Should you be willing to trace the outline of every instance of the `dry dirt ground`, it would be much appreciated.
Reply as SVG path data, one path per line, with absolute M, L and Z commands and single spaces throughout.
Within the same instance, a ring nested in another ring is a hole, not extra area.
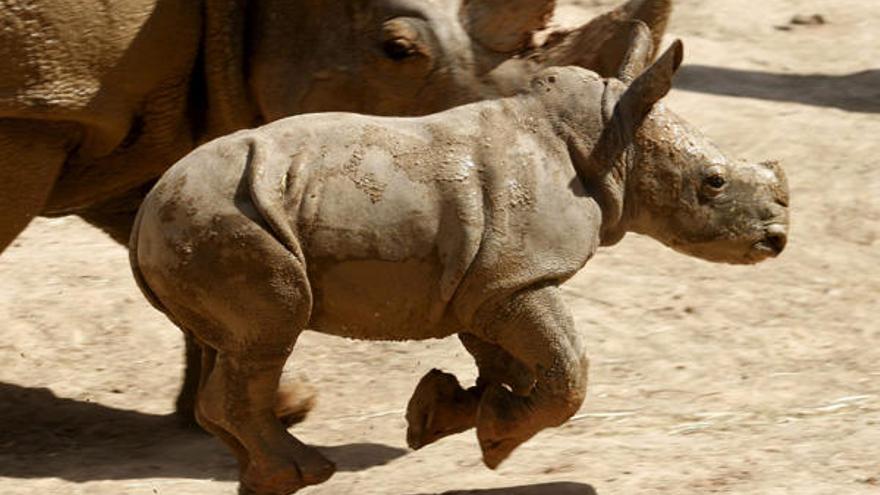
M 320 446 L 341 468 L 329 482 L 301 493 L 417 495 L 453 492 L 489 495 L 692 494 L 880 494 L 880 59 L 880 4 L 875 0 L 679 0 L 670 32 L 686 41 L 686 64 L 668 103 L 737 156 L 783 161 L 792 187 L 793 229 L 788 249 L 780 259 L 750 268 L 714 265 L 680 256 L 651 240 L 631 235 L 616 247 L 602 251 L 564 290 L 590 348 L 592 380 L 584 409 L 565 426 L 541 434 L 518 450 L 496 473 L 483 468 L 473 432 L 461 434 L 414 453 L 405 449 L 403 409 L 415 383 L 431 366 L 451 370 L 467 381 L 475 375 L 470 359 L 455 340 L 408 343 L 363 343 L 308 333 L 301 340 L 288 368 L 305 371 L 320 388 L 320 403 L 309 420 L 294 430 L 303 440 Z M 177 330 L 143 301 L 131 278 L 124 249 L 75 218 L 35 221 L 0 261 L 0 494 L 234 494 L 236 471 L 232 457 L 214 438 L 178 430 L 170 417 L 181 371 L 182 343 Z M 821 13 L 829 23 L 817 26 L 789 25 L 792 15 Z M 577 1 L 592 11 L 614 1 Z M 578 14 L 568 5 L 567 19 Z

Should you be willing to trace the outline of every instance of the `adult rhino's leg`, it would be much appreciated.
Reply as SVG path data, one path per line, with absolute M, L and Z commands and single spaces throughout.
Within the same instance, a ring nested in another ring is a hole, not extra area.
M 145 197 L 155 184 L 156 180 L 151 180 L 138 187 L 91 205 L 85 210 L 77 211 L 77 215 L 87 222 L 108 234 L 114 241 L 127 247 L 131 236 L 131 230 L 139 208 Z
M 0 119 L 0 253 L 6 248 L 34 217 L 40 214 L 46 204 L 67 157 L 70 145 L 79 131 L 73 124 L 41 122 L 13 119 Z
M 476 332 L 483 339 L 495 343 L 531 370 L 535 378 L 534 387 L 509 390 L 498 383 L 487 384 L 481 396 L 476 419 L 477 434 L 483 454 L 484 463 L 493 470 L 518 446 L 545 428 L 561 425 L 577 411 L 583 402 L 586 391 L 588 362 L 583 344 L 574 327 L 573 321 L 556 286 L 549 285 L 521 291 L 499 306 L 480 310 Z
M 185 362 L 184 373 L 182 385 L 175 404 L 175 412 L 180 423 L 184 426 L 189 427 L 198 425 L 195 421 L 195 406 L 197 393 L 202 376 L 205 372 L 203 368 L 203 352 L 202 347 L 192 334 L 186 333 L 184 336 L 185 354 L 184 352 Z
M 528 393 L 535 381 L 529 369 L 497 345 L 485 341 L 469 333 L 460 333 L 459 337 L 465 347 L 474 358 L 479 371 L 476 385 L 467 389 L 462 388 L 455 376 L 436 369 L 432 370 L 421 379 L 408 404 L 406 417 L 408 422 L 407 441 L 411 448 L 418 449 L 449 435 L 458 433 L 476 426 L 477 410 L 482 393 L 486 386 L 493 384 L 505 385 L 520 393 Z

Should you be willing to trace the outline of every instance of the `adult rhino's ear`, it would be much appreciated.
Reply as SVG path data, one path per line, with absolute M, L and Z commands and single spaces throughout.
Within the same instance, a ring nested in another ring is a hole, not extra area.
M 555 6 L 555 0 L 464 0 L 460 13 L 460 17 L 470 36 L 483 46 L 498 53 L 510 53 L 524 50 L 530 47 L 534 33 L 546 27 L 553 13 Z
M 672 11 L 672 0 L 631 0 L 624 5 L 620 9 L 623 13 L 628 14 L 628 18 L 642 21 L 648 26 L 651 34 L 652 42 L 652 48 L 648 60 L 652 60 L 656 57 Z
M 634 126 L 639 126 L 655 104 L 668 93 L 672 86 L 673 77 L 682 63 L 683 55 L 683 43 L 677 39 L 663 54 L 659 59 L 632 82 L 623 94 L 617 104 L 616 113 L 628 119 Z
M 651 31 L 643 21 L 626 21 L 627 27 L 618 31 L 616 35 L 606 41 L 600 49 L 600 63 L 604 69 L 602 72 L 610 74 L 628 85 L 649 65 L 654 55 L 654 45 Z
M 612 10 L 608 11 L 585 24 L 573 29 L 559 29 L 547 32 L 545 42 L 540 46 L 536 47 L 529 58 L 539 61 L 542 66 L 577 65 L 594 71 L 603 77 L 617 77 L 621 62 L 628 48 L 633 21 L 641 21 L 649 28 L 652 45 L 651 52 L 647 59 L 653 61 L 666 29 L 672 10 L 672 0 L 629 0 Z

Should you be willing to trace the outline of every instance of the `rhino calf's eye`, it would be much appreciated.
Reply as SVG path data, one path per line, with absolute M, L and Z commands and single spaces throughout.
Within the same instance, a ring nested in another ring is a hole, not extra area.
M 706 185 L 713 189 L 720 189 L 724 187 L 726 183 L 726 181 L 723 176 L 716 174 L 706 177 L 704 181 Z

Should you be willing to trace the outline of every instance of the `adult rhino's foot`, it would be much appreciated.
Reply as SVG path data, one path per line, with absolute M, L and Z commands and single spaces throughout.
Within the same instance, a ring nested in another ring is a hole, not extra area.
M 475 426 L 480 390 L 476 388 L 463 389 L 454 375 L 433 369 L 420 380 L 407 406 L 406 418 L 408 423 L 407 442 L 412 449 L 419 449 L 446 436 L 462 432 Z
M 315 406 L 317 393 L 313 386 L 300 378 L 297 378 L 281 383 L 278 390 L 274 410 L 276 416 L 286 428 L 301 422 L 306 418 L 308 414 Z

